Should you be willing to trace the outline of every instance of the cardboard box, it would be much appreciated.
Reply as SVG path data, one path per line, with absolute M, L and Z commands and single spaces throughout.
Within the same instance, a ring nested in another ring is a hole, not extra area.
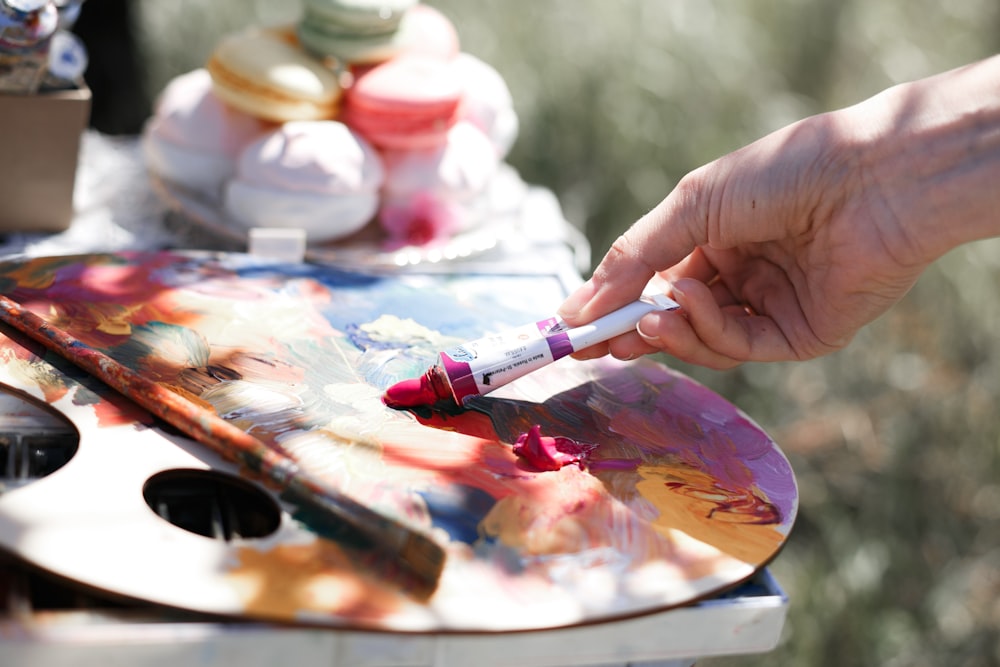
M 89 122 L 91 91 L 87 88 L 49 92 L 32 95 L 0 94 L 0 232 L 53 232 L 65 230 L 73 220 L 73 194 L 82 134 Z

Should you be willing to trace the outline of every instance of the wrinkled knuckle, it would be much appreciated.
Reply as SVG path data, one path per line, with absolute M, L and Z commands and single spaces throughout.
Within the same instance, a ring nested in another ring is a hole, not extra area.
M 685 229 L 690 238 L 691 245 L 702 245 L 712 238 L 711 227 L 714 219 L 719 216 L 712 216 L 713 208 L 710 203 L 713 199 L 714 190 L 711 186 L 711 182 L 707 176 L 706 166 L 685 175 L 677 184 L 674 189 L 673 195 L 678 203 L 678 209 L 687 212 L 682 218 L 689 222 Z
M 602 282 L 611 277 L 618 266 L 638 264 L 648 268 L 648 263 L 645 259 L 642 252 L 642 244 L 634 236 L 634 232 L 628 230 L 617 237 L 608 250 L 603 261 L 594 270 L 593 278 L 598 282 Z
M 633 240 L 632 235 L 629 230 L 618 236 L 612 244 L 608 252 L 608 254 L 616 258 L 627 259 L 635 259 L 639 254 L 639 245 Z
M 677 183 L 674 189 L 674 193 L 680 200 L 686 204 L 690 204 L 699 200 L 704 187 L 704 178 L 700 170 L 696 170 L 686 174 Z

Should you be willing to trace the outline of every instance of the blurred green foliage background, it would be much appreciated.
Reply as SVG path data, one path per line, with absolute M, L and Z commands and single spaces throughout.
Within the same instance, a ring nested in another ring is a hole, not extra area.
M 856 665 L 973 667 L 1000 664 L 1000 272 L 1000 242 L 989 241 L 956 250 L 929 270 L 903 303 L 860 333 L 848 350 L 806 363 L 749 365 L 728 372 L 711 372 L 666 360 L 727 397 L 767 429 L 791 459 L 800 484 L 801 514 L 788 544 L 771 568 L 792 600 L 781 644 L 772 654 L 706 660 L 703 665 Z M 509 160 L 528 181 L 549 187 L 559 196 L 568 219 L 585 231 L 598 258 L 624 228 L 659 201 L 686 172 L 801 117 L 857 102 L 895 83 L 932 74 L 993 54 L 1000 46 L 1000 4 L 986 0 L 742 0 L 572 0 L 436 1 L 430 2 L 455 21 L 464 49 L 493 64 L 508 81 L 521 119 L 521 134 Z M 170 77 L 201 65 L 220 35 L 247 25 L 292 22 L 299 14 L 298 3 L 257 0 L 138 0 L 134 4 L 149 91 L 158 92 Z

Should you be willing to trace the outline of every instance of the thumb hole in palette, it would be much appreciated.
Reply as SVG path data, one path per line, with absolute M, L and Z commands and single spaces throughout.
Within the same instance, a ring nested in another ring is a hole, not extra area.
M 32 401 L 10 392 L 0 391 L 0 494 L 19 488 L 49 475 L 64 466 L 77 452 L 79 445 L 79 434 L 71 423 L 59 414 Z
M 147 504 L 157 515 L 175 526 L 199 535 L 228 542 L 241 539 L 264 538 L 276 532 L 281 522 L 281 512 L 275 501 L 264 492 L 251 484 L 235 476 L 213 470 L 175 469 L 157 473 L 144 484 L 143 495 Z

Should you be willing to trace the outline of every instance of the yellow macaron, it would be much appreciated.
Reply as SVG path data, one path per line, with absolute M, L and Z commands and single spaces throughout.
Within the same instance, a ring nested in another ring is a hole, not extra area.
M 323 63 L 304 52 L 298 44 L 293 30 L 277 29 L 252 29 L 226 36 L 217 44 L 206 65 L 212 78 L 213 90 L 221 100 L 244 112 L 262 119 L 278 123 L 299 120 L 321 120 L 334 118 L 338 113 L 342 90 L 337 74 Z

